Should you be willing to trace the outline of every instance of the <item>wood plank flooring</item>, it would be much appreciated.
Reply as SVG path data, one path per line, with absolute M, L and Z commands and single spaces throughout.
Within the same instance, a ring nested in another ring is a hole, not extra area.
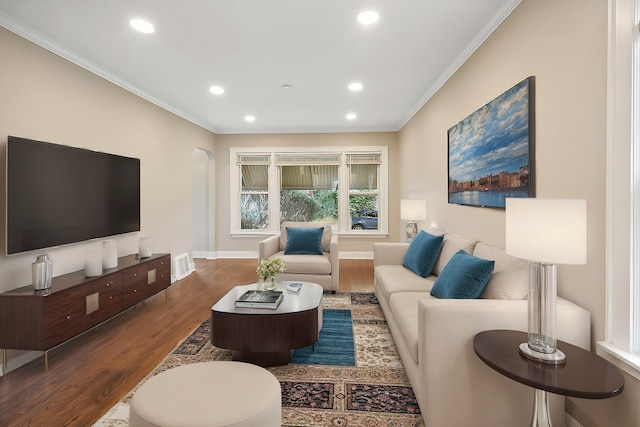
M 168 290 L 149 299 L 134 308 L 49 352 L 49 371 L 45 373 L 43 357 L 0 377 L 0 426 L 91 426 L 154 368 L 193 330 L 210 315 L 210 307 L 234 285 L 254 282 L 256 278 L 255 270 L 257 259 L 235 259 L 201 260 L 196 261 L 196 271 L 186 278 L 173 284 Z M 340 260 L 340 290 L 350 292 L 373 292 L 373 260 Z

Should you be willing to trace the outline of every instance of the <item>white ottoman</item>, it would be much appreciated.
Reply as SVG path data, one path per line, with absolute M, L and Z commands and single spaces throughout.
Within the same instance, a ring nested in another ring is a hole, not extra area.
M 281 391 L 280 384 L 276 377 L 266 369 L 248 363 L 224 361 L 190 364 L 170 369 L 149 379 L 135 393 L 130 404 L 129 427 L 197 427 L 240 426 L 263 427 L 281 427 Z

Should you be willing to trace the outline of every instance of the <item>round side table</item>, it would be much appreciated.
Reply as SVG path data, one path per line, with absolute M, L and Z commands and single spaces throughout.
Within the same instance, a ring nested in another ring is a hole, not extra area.
M 474 351 L 479 358 L 490 367 L 508 378 L 534 388 L 534 404 L 531 427 L 551 426 L 548 404 L 548 392 L 571 397 L 594 399 L 601 399 L 613 397 L 621 393 L 624 387 L 624 378 L 618 369 L 603 358 L 581 348 L 558 340 L 557 348 L 566 354 L 566 362 L 558 365 L 547 364 L 531 360 L 521 355 L 519 351 L 519 344 L 527 341 L 527 333 L 518 331 L 504 330 L 491 330 L 477 333 L 473 340 Z

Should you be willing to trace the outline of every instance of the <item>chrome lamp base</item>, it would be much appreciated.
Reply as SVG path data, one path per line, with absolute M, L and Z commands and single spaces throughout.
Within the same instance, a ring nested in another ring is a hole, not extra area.
M 413 221 L 409 221 L 406 225 L 406 237 L 408 242 L 411 242 L 412 240 L 416 235 L 418 230 L 417 227 L 417 223 Z
M 519 348 L 520 354 L 524 356 L 529 359 L 543 363 L 550 364 L 564 364 L 566 360 L 565 354 L 561 351 L 557 349 L 552 353 L 544 353 L 533 350 L 527 343 L 520 343 Z

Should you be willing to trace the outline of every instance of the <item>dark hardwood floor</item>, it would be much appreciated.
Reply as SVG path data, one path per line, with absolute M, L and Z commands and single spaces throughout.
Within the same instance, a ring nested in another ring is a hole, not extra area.
M 196 271 L 186 278 L 173 284 L 167 291 L 150 298 L 132 309 L 49 352 L 49 371 L 45 373 L 43 357 L 0 377 L 0 426 L 91 426 L 150 372 L 193 330 L 210 315 L 210 307 L 234 285 L 255 282 L 256 259 L 220 259 L 216 260 L 196 260 Z M 350 292 L 373 292 L 373 262 L 369 260 L 340 260 L 340 290 Z

